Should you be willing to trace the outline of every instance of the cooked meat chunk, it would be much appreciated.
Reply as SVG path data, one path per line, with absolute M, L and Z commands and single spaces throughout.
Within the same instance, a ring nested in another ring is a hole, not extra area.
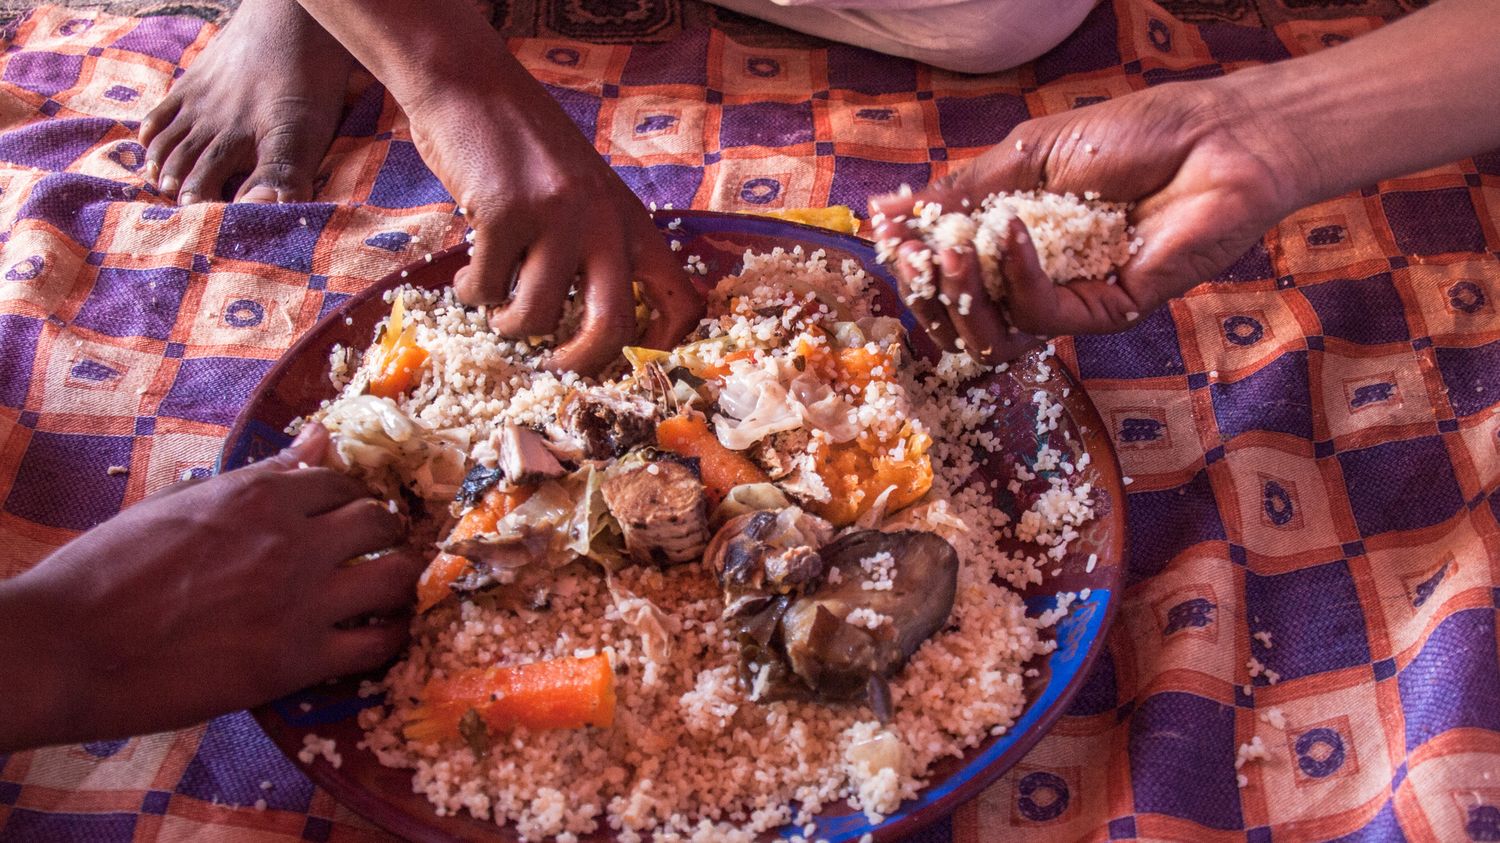
M 918 531 L 855 531 L 825 545 L 817 540 L 818 529 L 799 529 L 797 516 L 816 519 L 794 508 L 777 513 L 756 511 L 733 519 L 716 536 L 706 558 L 715 566 L 725 593 L 727 627 L 740 641 L 740 673 L 747 687 L 764 688 L 768 699 L 807 697 L 823 700 L 866 699 L 882 721 L 892 714 L 886 679 L 898 672 L 919 646 L 946 624 L 956 593 L 958 558 L 953 546 L 936 534 Z
M 670 458 L 653 452 L 628 456 L 607 470 L 602 489 L 605 505 L 621 527 L 627 552 L 638 561 L 668 564 L 693 560 L 701 554 L 709 538 L 705 490 L 691 461 Z
M 505 424 L 500 431 L 497 444 L 497 467 L 512 484 L 530 484 L 545 479 L 563 476 L 567 472 L 548 448 L 542 436 L 534 431 L 514 424 Z
M 832 536 L 832 527 L 821 519 L 794 507 L 780 510 L 750 512 L 730 520 L 716 534 L 704 558 L 717 575 L 725 595 L 725 619 L 733 619 L 757 612 L 777 596 L 798 594 L 804 586 L 815 583 L 822 573 L 823 565 L 817 549 Z
M 618 457 L 639 446 L 652 444 L 655 440 L 654 405 L 623 400 L 610 401 L 598 396 L 578 396 L 567 405 L 561 419 L 563 427 L 578 440 L 584 458 L 602 460 Z
M 809 433 L 804 427 L 791 430 L 780 431 L 760 440 L 751 453 L 752 457 L 772 480 L 779 480 L 790 474 L 796 466 L 797 456 L 805 452 L 809 442 Z

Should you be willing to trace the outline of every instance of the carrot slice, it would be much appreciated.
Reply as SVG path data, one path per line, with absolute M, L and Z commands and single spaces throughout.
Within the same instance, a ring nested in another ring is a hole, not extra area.
M 469 564 L 469 560 L 464 557 L 440 551 L 429 564 L 420 577 L 417 586 L 417 613 L 424 613 L 446 599 L 451 593 L 450 585 L 461 576 Z
M 612 725 L 616 700 L 613 669 L 605 653 L 582 658 L 565 657 L 510 667 L 477 668 L 429 681 L 422 694 L 422 702 L 403 731 L 410 740 L 435 741 L 460 737 L 460 723 L 468 711 L 474 710 L 492 733 L 505 733 L 521 726 L 534 730 L 571 729 L 592 726 L 607 728 Z
M 488 490 L 476 505 L 464 513 L 451 532 L 449 538 L 457 540 L 470 538 L 479 534 L 493 531 L 499 521 L 531 497 L 535 490 L 535 486 L 510 486 L 502 487 L 497 485 Z
M 528 486 L 501 488 L 497 486 L 489 490 L 479 503 L 466 512 L 450 533 L 451 538 L 462 539 L 493 530 L 498 521 L 530 497 L 534 489 Z M 464 557 L 440 552 L 423 572 L 417 584 L 417 613 L 424 613 L 451 595 L 450 585 L 460 577 L 468 566 L 468 560 Z
M 420 378 L 420 370 L 429 357 L 428 352 L 415 342 L 415 325 L 405 325 L 405 310 L 403 300 L 398 297 L 394 303 L 381 340 L 370 349 L 375 369 L 369 384 L 370 393 L 379 397 L 395 399 L 413 386 Z
M 736 485 L 769 482 L 769 477 L 748 457 L 723 445 L 701 416 L 681 414 L 659 422 L 656 430 L 658 447 L 699 461 L 700 476 L 712 504 L 716 505 Z
M 428 358 L 428 352 L 420 347 L 413 345 L 406 345 L 395 350 L 381 366 L 377 374 L 371 378 L 369 390 L 372 395 L 393 399 L 398 398 L 418 382 L 421 368 Z

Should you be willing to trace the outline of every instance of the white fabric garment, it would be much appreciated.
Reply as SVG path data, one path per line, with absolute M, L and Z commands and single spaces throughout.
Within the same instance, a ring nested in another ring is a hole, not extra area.
M 1098 0 L 708 0 L 716 5 L 808 34 L 967 73 L 988 73 L 1008 69 L 1036 58 L 1065 39 L 1083 20 Z

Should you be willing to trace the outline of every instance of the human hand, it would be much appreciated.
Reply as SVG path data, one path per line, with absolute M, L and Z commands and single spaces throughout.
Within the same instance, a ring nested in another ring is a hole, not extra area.
M 375 667 L 397 654 L 408 636 L 405 619 L 348 625 L 345 621 L 409 610 L 423 559 L 404 549 L 346 566 L 346 560 L 398 546 L 406 526 L 356 480 L 319 465 L 330 440 L 321 426 L 310 425 L 292 446 L 266 461 L 204 481 L 178 484 L 149 497 L 63 547 L 23 575 L 0 585 L 0 616 L 7 617 L 8 649 L 0 666 L 0 686 L 8 690 L 0 705 L 0 749 L 130 735 L 190 724 L 224 712 L 258 704 L 328 678 Z
M 422 100 L 438 104 L 411 114 L 413 138 L 425 162 L 464 209 L 474 230 L 473 259 L 454 277 L 455 290 L 463 303 L 499 305 L 489 320 L 502 335 L 519 338 L 554 334 L 569 291 L 577 282 L 584 310 L 578 333 L 555 352 L 551 368 L 592 373 L 618 358 L 621 347 L 636 342 L 638 329 L 633 281 L 655 314 L 639 344 L 669 349 L 694 327 L 703 310 L 703 301 L 638 199 L 607 165 L 543 88 L 536 86 L 454 91 Z
M 1144 244 L 1119 272 L 1116 285 L 1100 279 L 1055 284 L 1043 271 L 1023 226 L 1016 220 L 1000 263 L 1006 291 L 1002 302 L 987 296 L 973 252 L 937 254 L 934 275 L 950 306 L 935 299 L 917 299 L 912 308 L 942 346 L 954 350 L 957 339 L 977 357 L 993 364 L 1014 357 L 1044 337 L 1073 333 L 1119 331 L 1172 297 L 1209 278 L 1241 256 L 1277 220 L 1303 204 L 1306 168 L 1267 114 L 1242 109 L 1230 93 L 1210 83 L 1176 83 L 1136 92 L 1110 101 L 1021 123 L 1005 140 L 964 169 L 910 196 L 890 195 L 871 200 L 871 210 L 888 218 L 875 232 L 878 238 L 900 240 L 899 255 L 924 248 L 909 228 L 891 218 L 910 214 L 916 201 L 938 202 L 946 209 L 958 209 L 964 198 L 975 204 L 991 193 L 1042 188 L 1056 193 L 1097 191 L 1105 201 L 1136 202 L 1130 218 Z M 905 259 L 893 262 L 903 286 L 910 285 L 914 271 Z

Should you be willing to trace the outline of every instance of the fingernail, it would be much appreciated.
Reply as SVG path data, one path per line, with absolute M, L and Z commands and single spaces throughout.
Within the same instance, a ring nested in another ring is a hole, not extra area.
M 156 161 L 152 160 L 147 162 L 145 170 L 145 177 L 148 182 L 155 183 L 159 174 L 159 166 Z
M 299 431 L 288 447 L 290 449 L 294 449 L 306 443 L 311 437 L 316 429 L 319 425 L 315 422 L 308 422 L 303 424 Z
M 159 186 L 161 191 L 166 194 L 175 194 L 180 186 L 180 182 L 176 177 L 168 176 L 162 179 Z
M 180 206 L 184 206 L 192 204 L 198 201 L 198 197 L 196 193 L 190 191 L 186 191 L 179 194 L 178 202 Z

